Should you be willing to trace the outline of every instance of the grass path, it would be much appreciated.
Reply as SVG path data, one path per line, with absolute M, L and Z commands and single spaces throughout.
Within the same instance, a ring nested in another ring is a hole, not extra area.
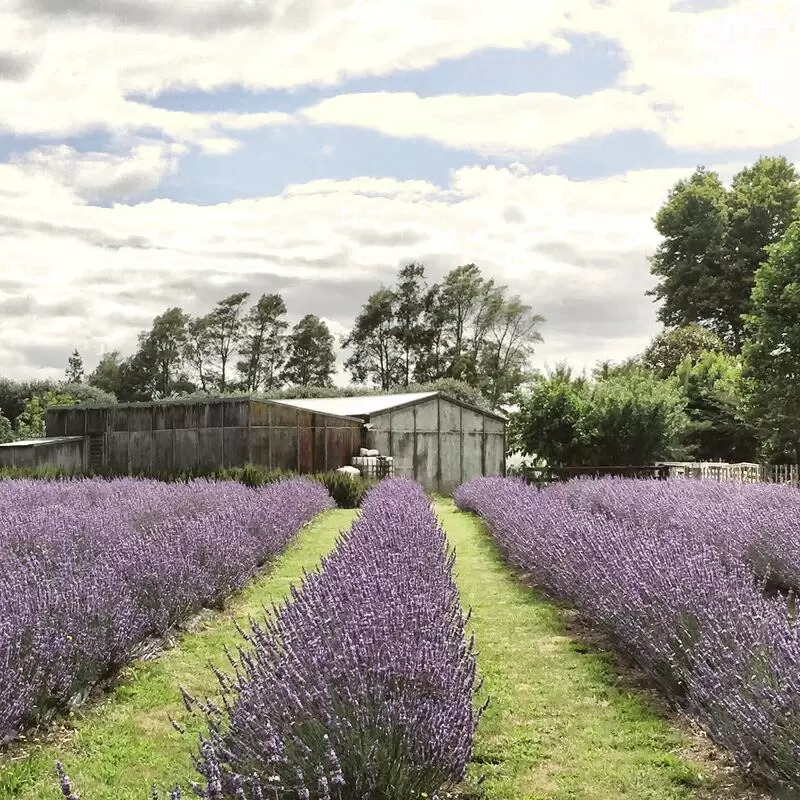
M 677 753 L 687 744 L 683 736 L 655 713 L 640 694 L 622 689 L 606 659 L 577 646 L 564 633 L 563 613 L 522 585 L 504 564 L 478 519 L 458 511 L 452 502 L 438 501 L 437 509 L 457 556 L 457 578 L 464 606 L 474 608 L 471 624 L 475 634 L 479 671 L 485 678 L 484 690 L 492 699 L 478 730 L 470 783 L 482 774 L 486 777 L 481 789 L 488 800 L 682 800 L 703 796 L 727 797 L 727 792 L 715 793 L 712 778 L 701 777 L 702 765 L 685 760 Z
M 209 661 L 224 668 L 223 643 L 232 644 L 239 640 L 233 621 L 245 622 L 249 616 L 261 616 L 262 607 L 287 595 L 290 583 L 299 583 L 303 567 L 311 570 L 331 547 L 340 531 L 349 528 L 356 512 L 336 509 L 325 513 L 300 534 L 269 572 L 249 586 L 223 613 L 211 615 L 194 631 L 183 636 L 180 645 L 156 660 L 136 663 L 126 670 L 123 683 L 105 700 L 75 717 L 74 730 L 61 732 L 54 743 L 29 746 L 24 756 L 17 750 L 15 758 L 0 754 L 0 800 L 58 800 L 61 796 L 54 772 L 54 759 L 61 758 L 80 795 L 90 800 L 147 800 L 151 784 L 167 789 L 179 781 L 186 787 L 188 779 L 195 777 L 190 754 L 200 725 L 189 722 L 178 691 L 179 684 L 201 696 L 216 694 L 216 679 L 207 665 Z M 166 713 L 188 726 L 188 736 L 182 738 L 170 725 Z

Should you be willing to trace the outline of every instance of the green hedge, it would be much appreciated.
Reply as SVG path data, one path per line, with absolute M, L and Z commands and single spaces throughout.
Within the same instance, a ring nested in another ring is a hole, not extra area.
M 167 482 L 185 482 L 198 479 L 239 481 L 250 487 L 260 486 L 299 475 L 295 472 L 270 469 L 257 465 L 249 464 L 242 467 L 231 467 L 205 470 L 197 469 L 152 472 L 144 471 L 134 471 L 130 476 L 155 479 Z M 332 471 L 302 476 L 324 484 L 339 508 L 359 508 L 366 492 L 375 482 L 361 477 Z M 38 468 L 0 468 L 0 478 L 57 480 L 83 476 L 109 478 L 122 476 L 106 470 L 97 470 L 90 473 L 82 473 L 57 467 L 46 466 Z

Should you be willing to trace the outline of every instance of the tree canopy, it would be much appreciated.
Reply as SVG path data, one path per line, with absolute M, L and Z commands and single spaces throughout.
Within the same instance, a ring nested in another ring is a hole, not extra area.
M 752 312 L 747 318 L 747 341 L 744 348 L 744 368 L 745 412 L 749 420 L 759 432 L 767 454 L 780 456 L 787 455 L 800 464 L 800 222 L 794 222 L 782 240 L 770 249 L 768 260 L 757 270 L 752 298 Z
M 795 218 L 800 197 L 800 177 L 792 164 L 784 157 L 763 157 L 735 175 L 730 190 L 724 187 L 718 174 L 701 167 L 689 178 L 678 182 L 655 217 L 655 226 L 663 240 L 651 260 L 651 272 L 657 279 L 657 286 L 648 293 L 660 301 L 659 320 L 670 328 L 698 323 L 717 334 L 733 352 L 740 352 L 744 339 L 744 317 L 751 310 L 751 294 L 755 273 L 766 257 L 768 247 L 778 241 Z

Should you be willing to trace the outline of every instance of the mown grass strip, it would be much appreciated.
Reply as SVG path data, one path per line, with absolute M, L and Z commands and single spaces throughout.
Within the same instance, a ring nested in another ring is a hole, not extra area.
M 262 608 L 287 596 L 290 584 L 299 582 L 303 568 L 311 570 L 332 547 L 339 532 L 350 527 L 356 511 L 336 510 L 327 512 L 306 528 L 266 574 L 259 578 L 231 602 L 227 610 L 204 619 L 195 630 L 182 636 L 179 645 L 155 660 L 138 662 L 126 669 L 123 682 L 107 699 L 75 715 L 71 728 L 54 732 L 47 743 L 16 747 L 0 757 L 0 800 L 57 800 L 61 796 L 54 770 L 54 761 L 60 757 L 81 796 L 89 800 L 146 800 L 151 784 L 166 789 L 195 777 L 190 752 L 196 742 L 200 724 L 189 717 L 182 703 L 178 687 L 183 684 L 193 695 L 217 695 L 217 682 L 207 663 L 226 667 L 223 644 L 234 645 L 239 639 L 234 622 L 246 623 L 248 616 L 261 617 Z M 168 713 L 188 728 L 188 736 L 182 737 L 169 724 Z
M 655 712 L 642 694 L 622 687 L 607 657 L 576 646 L 565 633 L 563 612 L 523 585 L 506 566 L 480 521 L 474 516 L 458 511 L 452 502 L 437 501 L 437 509 L 452 545 L 457 549 L 456 575 L 464 607 L 473 607 L 472 626 L 475 633 L 479 673 L 485 677 L 484 692 L 492 697 L 478 730 L 469 784 L 474 787 L 479 776 L 486 776 L 476 793 L 487 800 L 680 800 L 714 795 L 714 780 L 701 765 L 680 755 L 688 739 Z

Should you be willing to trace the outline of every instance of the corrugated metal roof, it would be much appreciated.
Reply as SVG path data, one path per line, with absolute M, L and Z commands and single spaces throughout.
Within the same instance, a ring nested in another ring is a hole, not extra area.
M 25 440 L 21 440 L 0 444 L 0 447 L 12 447 L 35 446 L 51 444 L 62 442 L 82 440 L 85 437 L 79 436 L 67 436 L 65 437 L 48 437 Z
M 269 401 L 318 413 L 349 417 L 362 418 L 397 407 L 418 402 L 439 395 L 436 391 L 426 392 L 397 394 L 344 397 L 277 400 Z

